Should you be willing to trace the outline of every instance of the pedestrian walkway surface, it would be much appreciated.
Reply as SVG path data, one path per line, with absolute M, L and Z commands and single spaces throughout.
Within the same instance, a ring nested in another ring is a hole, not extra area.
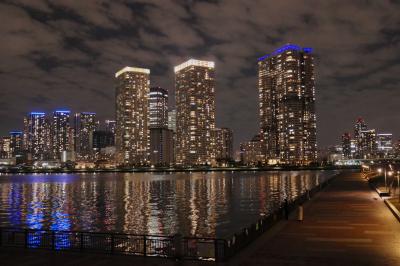
M 346 173 L 340 175 L 323 191 L 318 194 L 304 206 L 304 222 L 298 222 L 295 214 L 290 219 L 277 225 L 272 231 L 262 236 L 255 242 L 230 261 L 229 265 L 361 265 L 400 265 L 400 224 L 385 205 L 375 192 L 371 190 L 366 180 L 362 178 L 361 173 Z
M 340 175 L 326 188 L 304 205 L 304 222 L 298 222 L 293 214 L 289 220 L 280 222 L 241 252 L 223 264 L 235 266 L 264 265 L 394 265 L 400 266 L 400 224 L 395 218 L 376 193 L 369 188 L 367 181 L 363 179 L 359 173 L 351 173 L 347 172 Z M 194 261 L 176 262 L 171 260 L 109 255 L 76 253 L 56 253 L 48 251 L 16 250 L 0 250 L 0 265 L 55 265 L 59 266 L 70 265 L 207 265 L 214 264 Z

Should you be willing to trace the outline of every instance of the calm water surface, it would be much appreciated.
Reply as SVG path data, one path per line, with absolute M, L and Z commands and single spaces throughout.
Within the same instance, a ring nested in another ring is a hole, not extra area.
M 218 172 L 196 173 L 111 173 L 89 174 L 38 174 L 16 175 L 0 175 L 0 226 L 26 227 L 36 229 L 99 231 L 116 231 L 130 233 L 171 235 L 177 232 L 187 235 L 226 237 L 257 220 L 262 214 L 267 214 L 287 197 L 293 198 L 336 174 L 335 171 L 279 171 L 275 172 Z

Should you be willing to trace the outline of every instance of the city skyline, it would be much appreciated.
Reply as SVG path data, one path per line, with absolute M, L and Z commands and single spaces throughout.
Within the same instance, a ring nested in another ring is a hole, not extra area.
M 32 110 L 49 112 L 59 108 L 96 112 L 100 120 L 113 117 L 114 108 L 112 102 L 114 91 L 112 72 L 127 65 L 141 66 L 152 70 L 151 84 L 169 89 L 171 102 L 174 97 L 173 66 L 192 57 L 215 62 L 217 78 L 216 83 L 216 127 L 231 127 L 235 135 L 235 149 L 240 142 L 249 140 L 258 129 L 257 116 L 257 67 L 255 63 L 258 57 L 286 43 L 311 46 L 315 50 L 317 70 L 316 81 L 317 92 L 318 142 L 320 148 L 337 143 L 337 137 L 355 122 L 347 117 L 366 117 L 372 127 L 392 132 L 395 140 L 399 136 L 400 124 L 388 125 L 387 121 L 398 117 L 395 99 L 399 96 L 396 90 L 399 82 L 397 76 L 399 59 L 396 32 L 398 17 L 396 12 L 398 4 L 387 1 L 376 3 L 353 2 L 317 3 L 309 2 L 301 4 L 234 1 L 214 3 L 208 2 L 189 2 L 185 4 L 177 2 L 154 1 L 131 4 L 115 1 L 101 5 L 89 3 L 75 3 L 60 1 L 53 3 L 42 1 L 28 2 L 6 1 L 1 4 L 0 14 L 9 22 L 0 29 L 3 37 L 0 52 L 3 58 L 0 72 L 2 83 L 0 118 L 0 135 L 7 135 L 10 130 L 21 128 L 20 117 Z M 288 15 L 284 21 L 279 13 Z

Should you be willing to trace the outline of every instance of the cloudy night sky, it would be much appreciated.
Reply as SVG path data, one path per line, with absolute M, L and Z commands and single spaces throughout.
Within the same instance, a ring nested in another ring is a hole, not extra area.
M 145 67 L 151 69 L 151 86 L 161 86 L 169 90 L 172 105 L 174 94 L 174 66 L 190 58 L 216 61 L 216 94 L 217 126 L 233 128 L 236 144 L 249 139 L 258 132 L 257 58 L 287 43 L 291 43 L 313 48 L 316 59 L 316 77 L 318 136 L 319 148 L 339 142 L 342 131 L 352 130 L 355 120 L 361 115 L 369 126 L 381 132 L 393 132 L 396 139 L 400 137 L 400 2 L 384 0 L 326 1 L 315 0 L 307 1 L 240 1 L 236 0 L 222 1 L 134 1 L 68 0 L 48 1 L 44 0 L 8 1 L 2 0 L 0 4 L 0 134 L 7 134 L 9 130 L 22 129 L 22 116 L 31 111 L 42 111 L 49 112 L 61 108 L 68 108 L 73 112 L 92 111 L 97 113 L 100 120 L 113 119 L 114 115 L 115 72 L 125 66 Z

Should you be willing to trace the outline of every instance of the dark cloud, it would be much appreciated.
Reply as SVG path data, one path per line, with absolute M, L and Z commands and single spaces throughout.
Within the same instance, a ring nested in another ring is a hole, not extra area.
M 173 66 L 192 57 L 216 61 L 217 87 L 217 125 L 231 127 L 235 133 L 236 144 L 252 137 L 258 130 L 257 59 L 287 42 L 314 48 L 316 59 L 318 136 L 320 147 L 336 143 L 343 131 L 352 129 L 354 120 L 362 115 L 371 127 L 375 127 L 380 131 L 391 131 L 399 138 L 400 126 L 397 122 L 400 113 L 397 102 L 400 95 L 400 30 L 400 7 L 397 1 L 343 1 L 266 1 L 262 0 L 246 1 L 233 0 L 225 1 L 197 1 L 143 0 L 134 1 L 16 0 L 0 3 L 0 16 L 5 23 L 0 23 L 0 79 L 1 83 L 0 128 L 2 134 L 22 127 L 22 115 L 32 110 L 51 111 L 60 107 L 68 107 L 75 111 L 96 111 L 101 119 L 114 117 L 114 72 L 126 65 L 146 67 L 151 69 L 151 84 L 165 87 L 174 95 L 174 83 Z

